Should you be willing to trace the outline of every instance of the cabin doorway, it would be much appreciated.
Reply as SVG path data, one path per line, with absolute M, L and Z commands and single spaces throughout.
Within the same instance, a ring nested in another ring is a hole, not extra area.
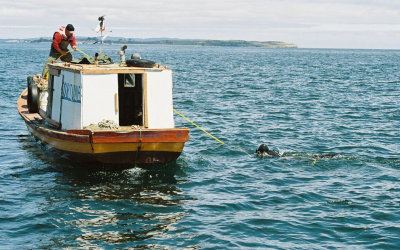
M 130 126 L 134 125 L 143 126 L 143 119 L 144 115 L 143 108 L 143 74 L 118 74 L 118 89 L 119 121 L 119 126 Z

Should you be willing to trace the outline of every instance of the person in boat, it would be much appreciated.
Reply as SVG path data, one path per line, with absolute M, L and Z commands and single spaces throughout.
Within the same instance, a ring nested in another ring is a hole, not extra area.
M 45 78 L 48 72 L 48 64 L 56 60 L 60 57 L 61 60 L 65 62 L 70 62 L 74 59 L 71 53 L 67 53 L 69 44 L 73 50 L 77 51 L 75 36 L 74 31 L 74 27 L 71 23 L 66 26 L 61 26 L 58 31 L 55 32 L 53 36 L 53 40 L 50 51 L 49 56 L 46 62 L 43 70 L 42 75 Z

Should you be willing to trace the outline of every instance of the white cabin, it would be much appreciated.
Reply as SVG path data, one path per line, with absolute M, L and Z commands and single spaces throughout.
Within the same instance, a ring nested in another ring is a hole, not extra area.
M 121 67 L 116 64 L 108 65 L 96 65 L 56 63 L 49 65 L 48 96 L 47 106 L 42 107 L 46 113 L 47 117 L 59 124 L 62 130 L 81 129 L 92 124 L 97 124 L 103 120 L 111 120 L 120 126 L 128 126 L 137 125 L 144 128 L 157 129 L 174 128 L 172 88 L 172 71 L 164 66 L 150 68 Z

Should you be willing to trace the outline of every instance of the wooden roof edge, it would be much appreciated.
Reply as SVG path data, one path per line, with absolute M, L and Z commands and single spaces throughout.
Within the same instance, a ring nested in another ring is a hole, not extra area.
M 49 69 L 62 70 L 71 72 L 78 73 L 82 72 L 82 74 L 101 74 L 132 73 L 145 73 L 145 71 L 155 71 L 172 70 L 164 66 L 158 68 L 154 67 L 150 68 L 138 67 L 122 67 L 117 64 L 102 65 L 82 64 L 60 63 L 56 63 L 52 64 L 49 64 Z

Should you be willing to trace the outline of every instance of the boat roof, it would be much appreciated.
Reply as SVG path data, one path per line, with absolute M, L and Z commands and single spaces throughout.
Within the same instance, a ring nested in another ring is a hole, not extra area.
M 63 70 L 75 73 L 90 74 L 142 74 L 146 71 L 156 71 L 171 70 L 167 66 L 156 64 L 156 67 L 135 67 L 121 66 L 118 64 L 92 65 L 94 64 L 80 64 L 60 62 L 49 64 L 49 73 L 57 76 L 60 74 L 60 70 Z

